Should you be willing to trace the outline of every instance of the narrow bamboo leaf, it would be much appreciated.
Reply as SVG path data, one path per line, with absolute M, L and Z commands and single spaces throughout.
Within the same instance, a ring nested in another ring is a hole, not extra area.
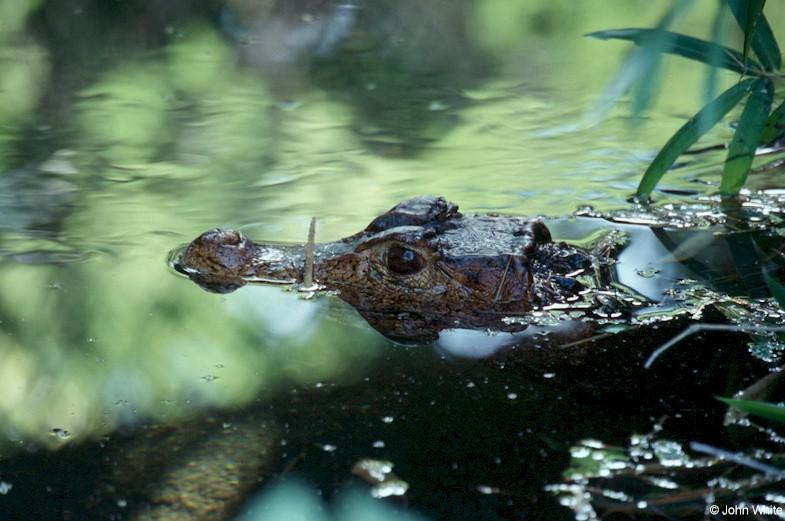
M 625 28 L 600 31 L 588 34 L 586 36 L 601 39 L 618 39 L 631 41 L 638 45 L 645 45 L 653 35 L 665 33 L 670 37 L 667 41 L 668 45 L 662 48 L 662 52 L 678 55 L 710 65 L 713 63 L 712 53 L 718 54 L 720 58 L 716 63 L 716 65 L 738 73 L 759 73 L 763 71 L 761 64 L 749 58 L 746 69 L 743 54 L 730 48 L 686 35 L 653 29 L 637 28 Z
M 781 53 L 771 28 L 762 11 L 765 0 L 726 0 L 739 25 L 745 34 L 745 50 L 749 44 L 767 71 L 781 68 Z M 754 32 L 748 33 L 749 29 L 754 27 Z
M 721 0 L 717 5 L 717 10 L 712 23 L 710 35 L 710 42 L 716 44 L 708 50 L 709 67 L 705 83 L 703 95 L 703 102 L 704 106 L 709 105 L 716 95 L 717 85 L 718 69 L 723 58 L 723 45 L 726 26 L 727 5 Z M 707 120 L 712 120 L 715 116 L 708 112 L 705 116 Z M 706 123 L 702 121 L 698 123 L 702 125 Z
M 671 6 L 661 18 L 652 33 L 645 36 L 637 48 L 627 56 L 614 78 L 610 81 L 598 103 L 588 114 L 589 119 L 594 121 L 604 118 L 610 110 L 612 106 L 637 83 L 640 87 L 638 99 L 634 105 L 633 117 L 636 118 L 648 107 L 644 106 L 652 99 L 656 85 L 652 78 L 648 77 L 648 73 L 659 59 L 659 55 L 663 48 L 668 46 L 669 34 L 665 29 L 694 3 L 694 0 L 674 0 Z
M 638 187 L 636 194 L 639 199 L 648 199 L 652 191 L 665 173 L 671 167 L 678 157 L 719 121 L 749 93 L 756 80 L 748 79 L 733 86 L 721 94 L 713 101 L 702 109 L 678 130 L 663 147 L 649 166 Z
M 765 4 L 765 0 L 747 0 L 745 3 L 745 24 L 743 28 L 744 34 L 743 53 L 745 64 L 749 55 L 749 49 L 752 43 L 753 37 L 759 17 L 762 13 Z
M 772 295 L 779 305 L 785 309 L 785 287 L 770 271 L 763 267 L 762 271 L 764 279 Z
M 719 400 L 729 405 L 748 413 L 768 419 L 783 422 L 785 422 L 785 406 L 767 402 L 751 400 L 744 400 L 718 397 Z
M 646 61 L 646 69 L 639 79 L 636 91 L 632 101 L 631 112 L 633 124 L 639 123 L 642 115 L 648 108 L 658 89 L 662 79 L 662 60 L 661 53 L 670 46 L 672 38 L 671 33 L 664 30 L 668 27 L 692 4 L 694 0 L 674 0 L 670 8 L 663 16 L 655 27 L 656 31 L 648 36 L 645 43 L 641 44 L 643 54 Z
M 660 19 L 655 27 L 657 30 L 663 30 L 667 28 L 693 5 L 695 0 L 673 0 L 671 6 L 665 14 Z
M 779 70 L 782 66 L 782 61 L 781 52 L 776 39 L 770 26 L 765 16 L 761 13 L 760 17 L 756 26 L 756 32 L 753 38 L 752 47 L 759 59 L 765 64 L 767 64 L 768 70 Z
M 770 143 L 785 134 L 785 101 L 783 101 L 771 114 L 768 119 L 761 138 L 761 143 L 766 144 Z
M 600 96 L 598 101 L 589 111 L 586 116 L 587 121 L 594 123 L 604 119 L 616 103 L 620 99 L 644 76 L 656 54 L 646 49 L 634 49 L 624 60 L 615 76 L 608 84 Z
M 641 121 L 641 116 L 650 105 L 661 83 L 662 77 L 662 60 L 660 54 L 656 54 L 649 66 L 648 70 L 641 79 L 632 100 L 631 113 L 634 125 Z
M 750 169 L 756 149 L 761 140 L 763 130 L 768 118 L 773 98 L 773 84 L 769 78 L 760 78 L 755 81 L 738 123 L 736 131 L 728 149 L 728 154 L 724 166 L 720 188 L 720 193 L 727 196 L 737 194 L 744 184 Z

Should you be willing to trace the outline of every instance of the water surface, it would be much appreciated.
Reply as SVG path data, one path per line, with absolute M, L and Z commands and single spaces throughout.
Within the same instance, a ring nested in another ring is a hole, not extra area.
M 13 486 L 0 497 L 0 512 L 19 513 L 33 502 L 41 519 L 95 511 L 131 519 L 137 487 L 98 494 L 105 481 L 131 484 L 151 470 L 130 465 L 123 478 L 108 478 L 96 455 L 122 461 L 124 436 L 167 421 L 190 421 L 204 427 L 204 440 L 242 424 L 268 442 L 270 452 L 242 478 L 246 495 L 270 475 L 299 473 L 329 496 L 351 481 L 351 465 L 362 456 L 389 459 L 410 488 L 411 505 L 434 518 L 531 515 L 560 518 L 568 514 L 542 486 L 559 479 L 574 440 L 586 437 L 620 441 L 651 426 L 647 413 L 619 422 L 613 410 L 589 413 L 558 385 L 451 358 L 431 347 L 401 348 L 370 328 L 352 309 L 333 297 L 310 300 L 278 288 L 248 287 L 226 297 L 208 294 L 170 272 L 167 252 L 213 226 L 236 228 L 255 238 L 304 242 L 310 217 L 318 217 L 317 239 L 330 241 L 355 232 L 398 201 L 421 194 L 445 195 L 467 211 L 562 217 L 588 205 L 599 211 L 625 208 L 643 169 L 669 135 L 699 107 L 705 70 L 678 59 L 668 60 L 663 94 L 640 126 L 629 127 L 624 103 L 601 123 L 586 118 L 627 48 L 622 44 L 587 40 L 581 34 L 608 27 L 652 25 L 663 7 L 647 2 L 476 2 L 358 2 L 351 13 L 328 2 L 316 11 L 305 5 L 250 8 L 243 2 L 104 7 L 101 3 L 6 2 L 7 20 L 0 29 L 0 287 L 0 481 Z M 692 155 L 665 179 L 656 197 L 661 205 L 715 192 L 724 151 Z M 695 34 L 708 31 L 713 9 L 699 4 L 681 24 Z M 776 167 L 751 176 L 752 189 L 776 186 Z M 707 145 L 727 142 L 733 129 L 721 125 L 704 138 Z M 774 3 L 766 8 L 775 28 L 785 9 Z M 246 424 L 231 415 L 236 410 L 253 410 Z M 85 463 L 91 470 L 74 482 L 72 471 Z M 724 74 L 719 81 L 730 86 L 737 78 Z

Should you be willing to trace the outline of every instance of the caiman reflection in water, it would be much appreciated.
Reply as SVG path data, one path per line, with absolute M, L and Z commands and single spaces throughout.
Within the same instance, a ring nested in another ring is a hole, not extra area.
M 432 340 L 442 329 L 455 328 L 513 331 L 524 329 L 526 325 L 509 319 L 539 309 L 577 302 L 589 286 L 602 286 L 608 283 L 602 269 L 607 251 L 589 252 L 552 239 L 548 227 L 540 220 L 488 215 L 463 216 L 456 205 L 440 197 L 420 197 L 400 203 L 375 219 L 361 232 L 335 242 L 316 245 L 313 278 L 323 288 L 334 291 L 357 310 L 369 323 L 388 337 L 399 340 Z M 305 248 L 254 243 L 240 232 L 216 229 L 204 233 L 188 245 L 176 261 L 175 268 L 206 289 L 222 293 L 234 290 L 248 282 L 300 283 L 304 280 Z

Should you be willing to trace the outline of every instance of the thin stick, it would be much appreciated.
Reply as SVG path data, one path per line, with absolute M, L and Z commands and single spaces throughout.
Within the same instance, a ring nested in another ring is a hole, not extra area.
M 693 324 L 654 351 L 649 357 L 644 364 L 644 368 L 648 369 L 659 356 L 685 338 L 700 331 L 724 331 L 735 332 L 762 333 L 781 332 L 785 331 L 785 326 L 759 326 L 751 325 L 745 326 L 741 325 L 697 323 L 699 324 Z
M 502 287 L 506 279 L 509 270 L 511 266 L 512 259 L 512 255 L 509 255 L 507 263 L 496 292 L 493 303 L 497 303 L 501 295 Z
M 785 471 L 779 468 L 762 463 L 754 459 L 705 444 L 697 442 L 690 442 L 690 448 L 694 451 L 711 455 L 720 459 L 730 461 L 739 465 L 754 469 L 776 478 L 781 479 L 785 478 Z
M 305 259 L 303 284 L 306 289 L 311 288 L 314 282 L 313 276 L 315 245 L 315 227 L 316 221 L 315 217 L 311 219 L 309 228 L 308 237 L 305 249 Z

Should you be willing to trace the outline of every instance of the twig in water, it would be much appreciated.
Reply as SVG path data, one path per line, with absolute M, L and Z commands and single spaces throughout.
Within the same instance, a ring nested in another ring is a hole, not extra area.
M 644 364 L 645 369 L 649 369 L 656 359 L 666 351 L 685 338 L 698 332 L 705 331 L 720 331 L 739 332 L 760 333 L 785 332 L 785 326 L 762 326 L 750 325 L 714 324 L 699 323 L 693 324 L 654 351 L 649 357 Z
M 288 462 L 285 466 L 281 473 L 278 475 L 277 479 L 281 480 L 289 474 L 295 467 L 299 462 L 305 459 L 306 455 L 305 451 L 302 451 Z
M 304 270 L 303 285 L 305 290 L 311 290 L 314 284 L 313 274 L 314 264 L 315 242 L 315 225 L 316 221 L 315 217 L 311 219 L 309 229 L 307 242 L 305 248 L 305 259 Z
M 730 461 L 739 465 L 747 467 L 764 473 L 778 479 L 785 479 L 785 471 L 776 467 L 762 463 L 754 459 L 705 444 L 697 442 L 690 442 L 690 449 L 694 451 L 710 455 L 722 460 Z
M 507 274 L 511 266 L 512 259 L 512 255 L 508 255 L 508 260 L 504 271 L 498 285 L 493 302 L 495 304 L 497 303 L 501 295 L 502 288 L 507 276 Z

